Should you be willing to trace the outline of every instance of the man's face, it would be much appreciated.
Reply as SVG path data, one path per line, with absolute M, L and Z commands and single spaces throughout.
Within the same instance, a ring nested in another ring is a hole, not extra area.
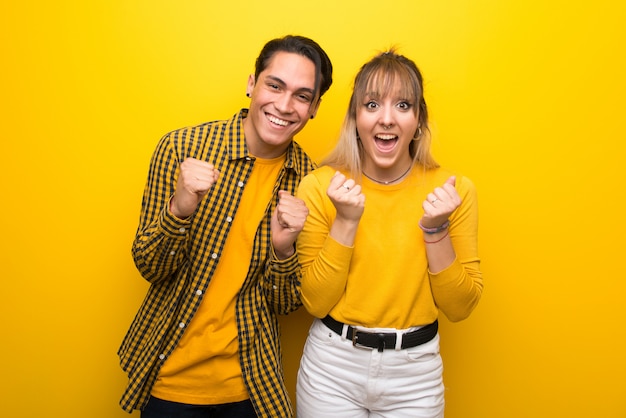
M 302 55 L 284 52 L 277 52 L 270 60 L 269 64 L 259 75 L 257 81 L 251 75 L 248 82 L 248 92 L 251 96 L 248 116 L 244 121 L 244 129 L 248 147 L 252 155 L 263 158 L 273 158 L 283 154 L 293 138 L 306 124 L 311 117 L 316 114 L 318 102 L 315 90 L 315 66 L 313 62 Z

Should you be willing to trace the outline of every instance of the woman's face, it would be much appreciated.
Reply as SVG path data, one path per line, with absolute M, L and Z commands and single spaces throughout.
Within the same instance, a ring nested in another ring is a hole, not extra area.
M 419 122 L 414 100 L 402 96 L 398 93 L 390 92 L 383 97 L 373 97 L 366 94 L 361 104 L 357 103 L 356 120 L 357 131 L 364 149 L 363 171 L 368 175 L 382 181 L 388 181 L 399 176 L 407 170 L 413 162 L 409 152 L 409 146 L 416 134 Z

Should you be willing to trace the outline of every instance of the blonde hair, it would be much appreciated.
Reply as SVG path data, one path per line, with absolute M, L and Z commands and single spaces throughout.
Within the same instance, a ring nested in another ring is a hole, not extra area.
M 418 118 L 418 129 L 409 147 L 409 152 L 413 160 L 414 165 L 419 164 L 428 169 L 440 167 L 430 153 L 431 137 L 428 122 L 428 112 L 423 93 L 423 78 L 418 68 L 413 61 L 397 53 L 394 47 L 387 51 L 380 53 L 362 66 L 356 76 L 349 106 L 342 125 L 338 142 L 335 147 L 323 161 L 320 165 L 327 165 L 339 170 L 347 171 L 354 179 L 359 179 L 362 173 L 363 149 L 356 127 L 356 121 L 357 109 L 363 102 L 366 95 L 383 98 L 392 92 L 396 92 L 417 104 L 414 109 Z

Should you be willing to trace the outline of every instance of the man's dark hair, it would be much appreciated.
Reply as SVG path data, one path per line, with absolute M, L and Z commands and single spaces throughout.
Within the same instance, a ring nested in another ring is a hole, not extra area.
M 315 85 L 315 91 L 319 93 L 319 99 L 329 89 L 332 83 L 332 65 L 328 56 L 322 48 L 314 41 L 306 37 L 295 35 L 288 35 L 281 38 L 277 38 L 267 42 L 261 51 L 256 61 L 255 68 L 255 80 L 259 75 L 268 65 L 272 57 L 278 52 L 285 52 L 299 54 L 311 60 L 315 65 L 316 70 Z

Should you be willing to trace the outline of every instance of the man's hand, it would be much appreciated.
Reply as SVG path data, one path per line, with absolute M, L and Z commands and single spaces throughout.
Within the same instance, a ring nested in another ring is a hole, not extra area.
M 271 229 L 272 243 L 276 256 L 280 259 L 285 259 L 293 255 L 295 251 L 294 244 L 297 237 L 303 228 L 309 211 L 305 204 L 302 200 L 291 195 L 286 191 L 282 190 L 278 192 L 279 200 L 271 220 Z
M 215 169 L 213 165 L 205 161 L 198 160 L 193 158 L 187 158 L 181 163 L 175 192 L 170 202 L 170 211 L 177 217 L 181 219 L 185 219 L 193 214 L 201 201 L 219 177 L 219 171 Z

